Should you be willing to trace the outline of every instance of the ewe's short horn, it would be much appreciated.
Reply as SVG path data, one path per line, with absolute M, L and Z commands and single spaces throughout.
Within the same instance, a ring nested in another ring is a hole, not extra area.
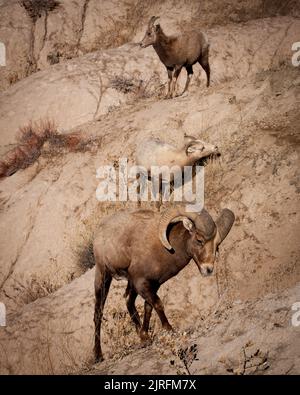
M 220 243 L 225 239 L 229 232 L 235 220 L 235 218 L 234 213 L 230 210 L 226 208 L 227 209 L 223 209 L 220 215 L 216 221 L 216 223 L 220 239 L 219 243 Z
M 149 21 L 148 26 L 150 27 L 155 24 L 153 23 L 158 19 L 160 19 L 158 18 L 160 17 L 152 16 Z
M 171 251 L 172 247 L 168 240 L 167 235 L 167 231 L 168 227 L 171 223 L 175 223 L 181 221 L 185 218 L 189 219 L 195 224 L 196 228 L 202 232 L 207 238 L 211 237 L 215 229 L 215 225 L 211 217 L 204 208 L 200 213 L 196 213 L 186 212 L 185 207 L 175 207 L 165 211 L 162 215 L 159 224 L 159 238 L 164 247 Z

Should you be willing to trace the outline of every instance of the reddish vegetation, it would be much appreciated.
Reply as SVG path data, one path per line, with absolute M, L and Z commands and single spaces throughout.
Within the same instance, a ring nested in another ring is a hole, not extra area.
M 41 149 L 45 141 L 49 139 L 49 137 L 57 134 L 56 128 L 53 122 L 49 121 L 42 121 L 39 123 L 31 123 L 19 129 L 17 140 L 19 145 L 7 153 L 0 163 L 0 177 L 5 177 L 10 176 L 20 169 L 24 169 L 34 163 L 41 153 Z
M 57 128 L 54 122 L 49 120 L 32 123 L 20 128 L 17 138 L 17 146 L 8 152 L 2 160 L 0 160 L 0 178 L 11 176 L 20 169 L 25 169 L 36 161 L 41 154 L 44 143 L 48 141 L 51 148 L 55 148 L 55 151 L 51 152 L 53 154 L 59 153 L 59 149 L 66 149 L 71 152 L 85 151 L 93 140 L 84 138 L 81 133 L 71 133 L 63 135 L 58 133 Z

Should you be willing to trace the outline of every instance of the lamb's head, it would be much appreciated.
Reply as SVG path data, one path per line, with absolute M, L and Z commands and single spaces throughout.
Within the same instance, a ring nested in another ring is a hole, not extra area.
M 190 236 L 187 242 L 187 252 L 194 260 L 203 276 L 207 276 L 213 273 L 214 265 L 217 251 L 219 246 L 228 234 L 234 222 L 235 218 L 233 212 L 228 209 L 224 209 L 216 221 L 212 219 L 208 212 L 204 209 L 199 213 L 186 212 L 184 207 L 174 207 L 164 212 L 161 217 L 159 225 L 159 237 L 161 242 L 165 248 L 172 251 L 172 247 L 169 242 L 167 235 L 167 229 L 170 224 L 182 221 L 183 225 L 188 231 Z
M 157 42 L 158 34 L 158 33 L 160 29 L 160 25 L 154 25 L 154 23 L 159 17 L 152 16 L 149 21 L 148 24 L 148 26 L 144 37 L 140 44 L 141 47 L 144 48 L 149 47 L 147 46 L 153 45 Z
M 220 156 L 221 155 L 217 146 L 200 140 L 199 139 L 195 139 L 188 141 L 185 137 L 185 151 L 188 158 L 194 163 L 201 160 L 202 161 L 204 165 L 207 159 L 214 159 Z

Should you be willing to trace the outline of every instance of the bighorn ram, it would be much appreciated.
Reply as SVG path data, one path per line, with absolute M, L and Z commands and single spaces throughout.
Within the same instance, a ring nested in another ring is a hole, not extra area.
M 143 49 L 152 44 L 161 61 L 166 67 L 168 75 L 168 92 L 166 98 L 174 97 L 175 89 L 177 80 L 183 67 L 185 67 L 187 74 L 186 84 L 182 94 L 187 91 L 193 71 L 193 65 L 198 62 L 202 67 L 206 73 L 207 77 L 207 88 L 210 83 L 209 47 L 209 43 L 205 34 L 194 30 L 186 32 L 176 36 L 166 36 L 159 24 L 155 25 L 154 23 L 159 17 L 153 16 L 149 21 L 147 29 L 144 37 L 140 44 Z
M 112 278 L 122 276 L 128 279 L 128 285 L 125 293 L 128 311 L 142 341 L 147 339 L 150 319 L 153 307 L 157 313 L 164 329 L 171 330 L 172 328 L 166 317 L 162 302 L 157 294 L 159 287 L 165 282 L 179 272 L 193 259 L 204 277 L 213 273 L 216 252 L 220 244 L 228 234 L 234 222 L 234 214 L 228 209 L 224 209 L 218 219 L 215 222 L 204 208 L 200 213 L 187 213 L 183 206 L 170 208 L 161 214 L 150 210 L 120 211 L 103 219 L 96 235 L 93 246 L 96 266 L 95 279 L 95 311 L 94 315 L 95 331 L 95 340 L 94 353 L 97 361 L 103 360 L 100 338 L 101 324 L 104 306 L 109 290 Z M 144 319 L 142 324 L 134 303 L 138 294 L 144 299 Z
M 148 179 L 151 180 L 151 167 L 156 166 L 160 173 L 155 175 L 161 178 L 161 182 L 169 182 L 169 175 L 170 177 L 171 184 L 174 179 L 175 174 L 179 172 L 182 174 L 185 166 L 192 166 L 197 163 L 205 164 L 208 159 L 215 159 L 221 155 L 217 146 L 197 139 L 193 136 L 189 136 L 185 134 L 184 137 L 184 144 L 179 148 L 155 138 L 146 139 L 137 146 L 136 155 L 136 164 L 145 168 L 148 172 Z M 160 200 L 162 188 L 160 184 Z M 172 171 L 170 175 L 170 170 Z

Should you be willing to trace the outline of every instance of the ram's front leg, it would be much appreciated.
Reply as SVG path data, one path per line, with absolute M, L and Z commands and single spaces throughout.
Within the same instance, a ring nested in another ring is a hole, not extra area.
M 165 330 L 171 331 L 172 327 L 169 322 L 165 314 L 163 304 L 157 293 L 159 286 L 148 281 L 145 281 L 136 288 L 138 292 L 145 300 L 145 308 L 144 319 L 140 334 L 141 340 L 144 341 L 149 338 L 148 334 L 150 318 L 151 317 L 152 309 L 154 308 L 158 315 L 160 319 L 162 326 Z
M 135 301 L 137 296 L 137 293 L 135 289 L 128 283 L 126 293 L 128 297 L 127 298 L 126 303 L 129 314 L 135 326 L 138 333 L 139 333 L 141 326 L 140 318 L 137 310 L 135 305 Z
M 153 308 L 152 305 L 145 301 L 144 306 L 144 315 L 143 324 L 140 331 L 140 337 L 143 342 L 149 340 L 149 333 L 148 335 L 150 320 Z
M 157 313 L 160 319 L 163 329 L 170 331 L 174 330 L 173 329 L 168 320 L 165 314 L 163 304 L 161 300 L 157 294 L 152 294 L 149 299 L 149 302 L 147 303 L 151 303 L 151 304 Z

